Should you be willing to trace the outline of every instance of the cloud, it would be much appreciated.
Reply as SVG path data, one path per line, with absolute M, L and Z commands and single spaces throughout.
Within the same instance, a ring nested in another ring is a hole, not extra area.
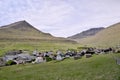
M 6 12 L 6 15 L 9 20 L 9 21 L 24 20 L 24 19 L 28 21 L 34 25 L 34 26 L 41 27 L 43 27 L 39 25 L 45 25 L 43 26 L 49 25 L 56 24 L 62 21 L 68 17 L 70 16 L 68 15 L 72 12 L 73 8 L 69 5 L 66 3 L 61 1 L 60 3 L 56 1 L 57 2 L 53 2 L 56 0 L 50 1 L 45 0 L 43 3 L 43 1 L 35 0 L 34 1 L 26 0 L 26 4 L 23 4 L 25 3 L 21 0 L 17 0 L 19 1 L 11 3 L 9 2 L 13 0 L 8 0 L 8 2 L 3 6 L 6 6 L 5 10 L 4 8 L 2 9 L 9 12 Z M 37 6 L 40 5 L 42 6 Z M 8 5 L 10 6 L 7 6 Z M 11 8 L 8 8 L 9 7 Z

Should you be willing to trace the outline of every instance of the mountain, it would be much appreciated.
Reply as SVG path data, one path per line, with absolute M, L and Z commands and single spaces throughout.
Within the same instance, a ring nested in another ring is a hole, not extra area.
M 0 27 L 0 40 L 13 40 L 17 41 L 24 40 L 30 40 L 45 41 L 67 41 L 65 42 L 69 41 L 70 41 L 70 40 L 63 38 L 61 38 L 55 37 L 48 33 L 45 33 L 37 29 L 30 24 L 24 20 L 25 21 L 20 21 L 4 26 Z
M 108 47 L 118 46 L 119 45 L 120 47 L 120 23 L 118 23 L 113 25 L 112 25 L 103 30 L 99 32 L 95 35 L 94 36 L 85 38 L 80 40 L 80 39 L 77 40 L 78 42 L 84 45 L 89 45 L 102 47 L 106 47 L 110 46 Z
M 68 37 L 70 39 L 80 39 L 85 38 L 91 36 L 93 36 L 100 31 L 104 29 L 105 28 L 102 27 L 98 28 L 92 28 L 88 30 L 82 32 L 72 36 Z
M 26 39 L 24 38 L 32 38 L 30 39 L 35 38 L 42 38 L 40 37 L 44 38 L 43 37 L 47 38 L 48 37 L 52 38 L 53 36 L 49 34 L 45 33 L 42 32 L 38 30 L 31 25 L 25 21 L 18 21 L 20 22 L 16 22 L 5 26 L 0 27 L 0 39 L 7 38 L 11 38 L 9 39 L 16 38 L 20 38 L 18 39 L 22 38 Z

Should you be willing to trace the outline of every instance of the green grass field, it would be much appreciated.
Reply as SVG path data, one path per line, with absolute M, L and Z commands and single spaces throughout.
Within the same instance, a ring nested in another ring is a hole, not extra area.
M 10 50 L 16 49 L 17 50 L 26 50 L 30 52 L 35 51 L 33 50 L 37 49 L 41 52 L 50 51 L 51 50 L 55 52 L 58 50 L 66 51 L 66 50 L 70 48 L 75 49 L 77 49 L 78 46 L 82 46 L 81 45 L 74 43 L 67 42 L 63 42 L 57 41 L 59 42 L 53 41 L 54 42 L 50 41 L 52 42 L 48 41 L 49 42 L 45 41 L 32 41 L 26 40 L 28 41 L 0 41 L 0 56 L 4 55 L 5 53 L 6 52 Z
M 33 64 L 17 65 L 4 67 L 0 67 L 0 80 L 120 80 L 120 65 L 117 65 L 113 57 L 114 56 L 120 57 L 120 54 L 105 54 L 101 55 L 93 55 L 93 57 L 89 58 L 82 57 L 82 59 L 76 60 L 70 59 L 66 59 L 63 61 L 59 62 L 53 61 L 45 63 L 37 64 Z

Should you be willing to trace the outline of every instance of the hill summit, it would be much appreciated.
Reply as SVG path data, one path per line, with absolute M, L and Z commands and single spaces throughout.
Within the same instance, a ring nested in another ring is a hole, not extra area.
M 23 21 L 19 21 L 5 26 L 2 26 L 2 28 L 6 28 L 11 27 L 16 29 L 21 28 L 29 27 L 30 28 L 35 28 L 26 21 L 24 19 Z
M 10 38 L 9 39 L 17 38 L 22 39 L 20 38 L 26 39 L 24 38 L 29 39 L 27 38 L 32 39 L 38 38 L 37 39 L 45 37 L 44 38 L 48 37 L 47 38 L 49 37 L 50 38 L 54 37 L 50 34 L 46 33 L 44 33 L 42 32 L 37 29 L 30 24 L 24 20 L 25 21 L 21 21 L 17 22 L 4 26 L 0 27 L 0 39 Z

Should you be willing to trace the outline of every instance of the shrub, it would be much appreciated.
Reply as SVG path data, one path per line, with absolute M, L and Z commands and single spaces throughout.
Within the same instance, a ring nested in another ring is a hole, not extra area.
M 52 58 L 48 57 L 45 57 L 46 61 L 47 62 L 52 61 Z
M 120 53 L 120 50 L 118 50 L 117 53 Z
M 6 62 L 6 64 L 7 66 L 12 65 L 18 64 L 12 60 L 10 60 Z

